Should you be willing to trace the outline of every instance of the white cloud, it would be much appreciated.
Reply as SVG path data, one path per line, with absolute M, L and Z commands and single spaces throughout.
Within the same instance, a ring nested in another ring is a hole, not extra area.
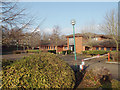
M 46 28 L 41 31 L 47 33 L 51 34 L 52 32 L 52 28 Z
M 27 29 L 25 32 L 29 32 L 30 33 L 34 31 L 36 29 L 32 28 Z M 38 28 L 36 31 L 37 32 L 38 31 L 42 31 Z

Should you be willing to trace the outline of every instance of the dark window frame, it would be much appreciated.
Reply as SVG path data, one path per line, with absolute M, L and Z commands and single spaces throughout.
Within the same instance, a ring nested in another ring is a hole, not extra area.
M 104 50 L 104 47 L 101 47 L 101 50 Z
M 96 50 L 99 50 L 99 47 L 96 47 Z
M 106 51 L 110 51 L 110 47 L 106 47 Z

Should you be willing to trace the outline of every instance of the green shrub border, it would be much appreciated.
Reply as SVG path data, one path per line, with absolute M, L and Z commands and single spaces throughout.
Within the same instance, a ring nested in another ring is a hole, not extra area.
M 95 55 L 101 54 L 99 55 L 101 55 L 109 53 L 110 51 L 98 50 L 90 50 L 86 51 L 82 51 L 82 54 Z
M 39 53 L 43 51 L 41 50 L 28 50 L 25 52 L 30 53 Z
M 71 50 L 66 50 L 66 51 L 62 51 L 62 53 L 64 56 L 67 51 L 67 55 L 68 54 L 71 54 Z
M 48 52 L 56 54 L 56 50 L 48 50 Z
M 7 62 L 7 60 L 4 60 L 5 63 L 7 67 L 4 67 L 3 74 L 3 81 L 2 88 L 18 88 L 16 87 L 25 88 L 50 88 L 73 88 L 75 84 L 75 79 L 74 72 L 70 66 L 63 60 L 56 55 L 50 53 L 46 53 L 42 52 L 41 53 L 32 55 L 25 57 L 22 59 L 14 63 L 12 62 L 14 61 Z M 10 66 L 7 66 L 8 65 Z

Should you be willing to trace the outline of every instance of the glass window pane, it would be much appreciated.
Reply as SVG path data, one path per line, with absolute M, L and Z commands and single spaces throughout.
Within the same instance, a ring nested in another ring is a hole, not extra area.
M 99 50 L 99 47 L 96 47 L 96 50 Z
M 101 50 L 104 50 L 104 47 L 101 47 Z
M 112 51 L 115 51 L 116 50 L 115 46 L 113 49 L 112 47 Z
M 110 48 L 108 46 L 107 51 L 110 51 Z

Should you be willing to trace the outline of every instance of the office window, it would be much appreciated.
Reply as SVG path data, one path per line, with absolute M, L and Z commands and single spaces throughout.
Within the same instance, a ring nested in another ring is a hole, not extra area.
M 116 50 L 115 46 L 113 49 L 112 47 L 112 51 L 115 51 Z
M 66 47 L 63 48 L 66 49 L 67 49 L 67 45 Z
M 54 45 L 54 49 L 55 51 L 55 47 Z
M 101 47 L 101 50 L 104 50 L 104 47 Z
M 99 47 L 96 47 L 96 50 L 99 50 Z
M 49 48 L 50 50 L 50 45 Z
M 105 49 L 108 51 L 110 51 L 110 48 L 108 47 Z

